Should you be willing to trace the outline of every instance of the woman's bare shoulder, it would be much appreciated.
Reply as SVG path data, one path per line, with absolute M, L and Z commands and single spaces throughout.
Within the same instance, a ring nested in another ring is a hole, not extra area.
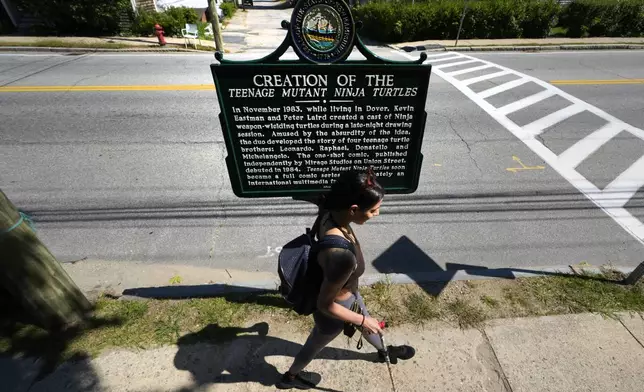
M 327 248 L 320 251 L 318 255 L 318 261 L 328 280 L 334 281 L 348 277 L 357 266 L 357 261 L 355 255 L 351 250 L 342 248 Z

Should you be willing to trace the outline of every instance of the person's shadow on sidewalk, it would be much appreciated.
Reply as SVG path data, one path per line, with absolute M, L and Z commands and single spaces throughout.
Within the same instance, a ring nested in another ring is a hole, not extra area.
M 177 342 L 179 349 L 174 359 L 174 364 L 177 369 L 191 371 L 195 385 L 191 388 L 184 388 L 178 392 L 187 392 L 209 384 L 224 384 L 254 382 L 266 386 L 274 386 L 286 369 L 279 370 L 265 360 L 267 356 L 287 356 L 294 357 L 300 349 L 302 345 L 268 335 L 269 325 L 265 322 L 260 322 L 248 328 L 232 327 L 222 327 L 216 324 L 212 324 L 197 332 L 183 336 Z M 377 358 L 375 353 L 364 353 L 348 350 L 325 347 L 315 359 L 348 360 L 358 360 L 373 361 Z M 317 390 L 333 392 L 320 386 Z

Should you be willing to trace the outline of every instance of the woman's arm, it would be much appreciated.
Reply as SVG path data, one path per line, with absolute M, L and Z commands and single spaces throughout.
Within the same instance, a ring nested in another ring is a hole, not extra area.
M 340 291 L 344 286 L 355 269 L 357 262 L 354 255 L 350 250 L 340 249 L 328 249 L 320 254 L 320 264 L 324 273 L 324 279 L 322 283 L 317 303 L 317 307 L 322 313 L 337 319 L 357 325 L 361 325 L 363 320 L 363 316 L 344 307 L 334 302 Z

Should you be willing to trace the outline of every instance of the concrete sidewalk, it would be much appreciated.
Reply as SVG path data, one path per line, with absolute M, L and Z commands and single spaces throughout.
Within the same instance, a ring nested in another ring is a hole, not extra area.
M 455 40 L 431 40 L 408 42 L 392 44 L 389 46 L 391 47 L 409 52 L 414 51 L 437 50 L 464 51 L 481 51 L 494 50 L 499 51 L 522 50 L 586 50 L 609 49 L 644 49 L 644 37 L 596 37 L 594 38 L 554 38 L 532 39 L 467 39 L 459 40 L 457 46 L 455 46 Z
M 414 359 L 392 366 L 397 391 L 522 392 L 635 392 L 644 390 L 641 372 L 644 367 L 644 322 L 641 316 L 622 314 L 619 320 L 589 314 L 521 319 L 494 320 L 480 330 L 463 330 L 441 323 L 395 328 L 387 332 L 388 343 L 413 345 L 418 351 Z M 115 350 L 107 352 L 92 360 L 84 359 L 64 364 L 29 389 L 40 365 L 38 361 L 15 358 L 0 358 L 0 377 L 6 392 L 47 391 L 273 391 L 275 381 L 288 367 L 306 337 L 303 332 L 294 333 L 288 325 L 270 325 L 258 322 L 246 325 L 249 329 L 209 326 L 197 333 L 180 338 L 177 345 L 145 350 Z M 374 349 L 366 346 L 360 351 L 355 350 L 355 340 L 348 344 L 346 338 L 340 336 L 311 363 L 309 370 L 318 372 L 324 377 L 318 391 L 391 391 L 391 384 L 385 363 L 373 363 Z M 211 344 L 190 342 L 205 340 L 206 335 L 220 342 Z M 226 340 L 223 336 L 236 336 Z
M 91 49 L 95 48 L 102 49 L 106 51 L 148 51 L 152 50 L 159 51 L 195 51 L 194 45 L 195 41 L 191 39 L 187 42 L 184 38 L 166 37 L 167 46 L 159 46 L 157 37 L 57 37 L 35 36 L 0 36 L 0 50 L 6 50 L 11 47 L 16 48 L 36 49 L 50 46 L 55 42 L 54 48 L 61 49 L 69 48 L 76 49 L 82 48 Z M 232 32 L 231 33 L 223 32 L 224 46 L 227 53 L 235 53 L 241 50 L 241 46 L 236 43 L 238 33 Z M 215 41 L 203 39 L 197 42 L 200 46 L 215 49 Z M 109 48 L 117 45 L 122 46 L 122 48 Z M 65 47 L 66 42 L 69 46 Z
M 77 285 L 89 298 L 94 299 L 101 293 L 107 293 L 118 297 L 123 295 L 128 296 L 154 298 L 179 298 L 209 296 L 232 292 L 246 292 L 258 290 L 277 290 L 279 283 L 278 271 L 269 272 L 253 271 L 238 269 L 222 269 L 194 266 L 179 262 L 170 264 L 129 261 L 84 260 L 62 261 L 63 267 Z M 403 274 L 399 273 L 388 273 L 366 274 L 361 277 L 361 285 L 369 285 L 385 281 L 395 284 L 411 284 L 465 280 L 490 279 L 496 277 L 507 279 L 544 276 L 553 273 L 564 274 L 601 273 L 601 267 L 589 265 L 562 265 L 560 266 L 538 266 L 516 270 L 506 269 L 488 269 L 486 274 L 481 275 L 476 269 L 466 270 Z M 610 266 L 628 276 L 634 269 L 630 267 Z M 173 283 L 173 279 L 180 279 L 180 284 Z

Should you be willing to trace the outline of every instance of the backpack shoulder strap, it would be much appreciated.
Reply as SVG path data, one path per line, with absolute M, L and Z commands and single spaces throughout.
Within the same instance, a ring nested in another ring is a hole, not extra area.
M 321 221 L 321 215 L 318 215 L 311 228 L 306 228 L 306 234 L 312 238 L 313 238 L 317 237 L 317 233 L 318 233 Z
M 318 249 L 323 250 L 321 249 L 339 248 L 352 251 L 351 252 L 355 255 L 356 252 L 355 247 L 352 243 L 345 238 L 338 235 L 334 235 L 330 234 L 332 235 L 327 235 L 322 238 L 318 243 Z

